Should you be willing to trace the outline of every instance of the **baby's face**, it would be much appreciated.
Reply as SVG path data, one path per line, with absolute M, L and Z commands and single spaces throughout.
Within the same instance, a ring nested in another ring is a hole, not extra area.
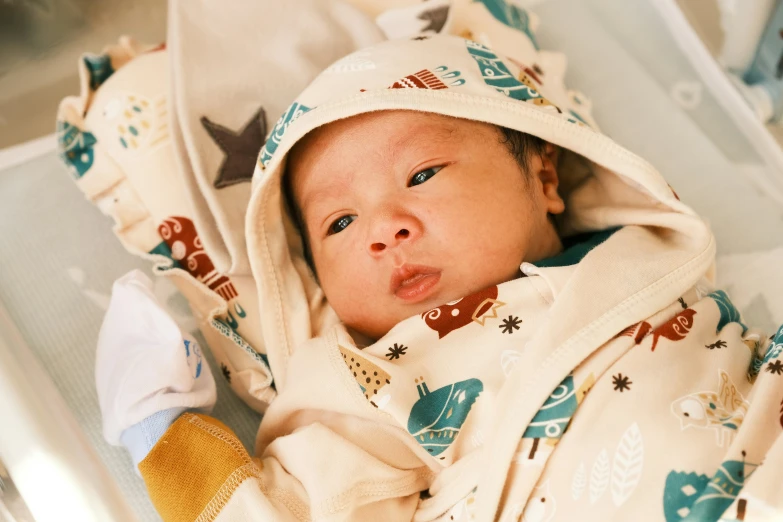
M 530 176 L 527 180 L 494 125 L 412 111 L 379 111 L 337 121 L 310 133 L 293 148 L 288 163 L 294 197 L 302 212 L 319 281 L 332 308 L 348 327 L 377 340 L 403 319 L 518 276 L 520 262 L 540 260 L 560 252 L 562 245 L 547 215 L 563 212 L 564 203 L 557 193 L 557 176 L 553 151 L 545 157 L 530 157 Z

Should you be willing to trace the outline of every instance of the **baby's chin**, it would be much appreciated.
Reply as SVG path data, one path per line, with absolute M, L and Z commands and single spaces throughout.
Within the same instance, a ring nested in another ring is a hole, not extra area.
M 366 346 L 374 343 L 391 333 L 399 325 L 407 320 L 419 317 L 440 305 L 422 305 L 413 310 L 399 313 L 380 321 L 353 323 L 343 321 L 345 325 L 348 329 L 357 345 Z

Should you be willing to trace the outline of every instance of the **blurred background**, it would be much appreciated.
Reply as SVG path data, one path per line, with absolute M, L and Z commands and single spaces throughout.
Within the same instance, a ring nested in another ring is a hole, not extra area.
M 54 132 L 54 119 L 59 101 L 64 97 L 78 92 L 77 60 L 84 51 L 99 53 L 106 44 L 116 41 L 120 35 L 128 34 L 141 41 L 155 43 L 165 41 L 166 15 L 166 2 L 162 0 L 135 0 L 131 2 L 115 0 L 0 0 L 0 149 L 28 141 Z
M 79 91 L 75 65 L 81 53 L 88 51 L 99 53 L 106 43 L 116 42 L 119 35 L 127 34 L 147 44 L 165 41 L 166 15 L 166 0 L 137 0 L 130 2 L 115 0 L 0 0 L 0 149 L 19 144 L 54 132 L 53 116 L 61 99 Z M 676 0 L 695 31 L 713 56 L 719 58 L 724 41 L 719 4 L 731 4 L 731 0 Z M 768 125 L 768 130 L 783 144 L 783 125 Z

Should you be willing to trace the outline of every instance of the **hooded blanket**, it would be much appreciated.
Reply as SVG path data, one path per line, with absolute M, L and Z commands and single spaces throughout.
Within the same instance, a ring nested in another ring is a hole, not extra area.
M 526 71 L 531 66 L 484 44 L 473 30 L 467 37 L 437 36 L 389 41 L 350 55 L 328 68 L 302 93 L 277 122 L 259 158 L 246 223 L 250 263 L 258 289 L 264 343 L 278 393 L 263 420 L 252 459 L 226 427 L 204 415 L 185 414 L 172 425 L 139 466 L 158 509 L 166 520 L 667 520 L 773 520 L 783 515 L 783 446 L 781 410 L 783 395 L 783 329 L 771 338 L 747 328 L 726 294 L 712 287 L 715 244 L 707 225 L 672 192 L 655 168 L 597 131 L 566 97 Z M 536 264 L 519 260 L 524 276 L 402 321 L 382 338 L 365 346 L 356 342 L 336 317 L 304 260 L 301 240 L 285 209 L 281 188 L 288 150 L 309 131 L 339 119 L 380 110 L 413 110 L 481 121 L 533 134 L 564 149 L 558 169 L 567 212 L 557 222 L 562 239 L 575 245 L 560 256 Z

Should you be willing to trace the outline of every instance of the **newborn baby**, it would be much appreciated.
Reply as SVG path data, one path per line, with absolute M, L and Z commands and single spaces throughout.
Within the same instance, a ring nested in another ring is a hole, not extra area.
M 441 304 L 519 277 L 521 260 L 536 261 L 558 254 L 563 248 L 551 216 L 564 212 L 564 202 L 557 192 L 557 148 L 530 135 L 484 123 L 413 111 L 385 111 L 362 114 L 318 128 L 296 144 L 289 157 L 286 195 L 304 239 L 306 256 L 333 310 L 348 328 L 377 340 L 403 319 L 429 310 Z
M 320 75 L 280 118 L 260 155 L 247 217 L 248 247 L 258 289 L 265 346 L 278 394 L 263 418 L 252 459 L 227 426 L 197 411 L 208 403 L 192 399 L 209 374 L 148 389 L 128 409 L 136 411 L 153 399 L 165 405 L 140 422 L 120 426 L 160 516 L 167 520 L 386 520 L 390 521 L 493 520 L 770 520 L 783 515 L 783 424 L 781 420 L 783 328 L 772 336 L 749 329 L 725 292 L 712 288 L 715 241 L 706 224 L 678 199 L 656 169 L 587 125 L 589 119 L 570 107 L 524 64 L 507 61 L 483 44 L 453 36 L 387 42 L 343 59 Z M 117 379 L 135 383 L 134 370 L 122 367 Z M 119 404 L 119 397 L 102 397 L 102 404 Z

